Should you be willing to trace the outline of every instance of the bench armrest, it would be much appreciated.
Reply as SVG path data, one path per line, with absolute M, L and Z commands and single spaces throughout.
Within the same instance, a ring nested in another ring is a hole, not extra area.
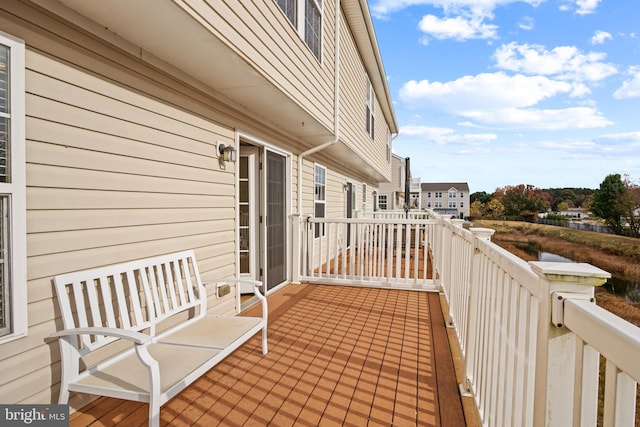
M 59 331 L 51 334 L 50 337 L 55 338 L 70 336 L 85 335 L 101 335 L 125 339 L 137 344 L 145 344 L 151 341 L 151 337 L 149 335 L 139 332 L 116 328 L 104 327 L 86 327 L 82 328 L 76 328 Z
M 247 283 L 253 285 L 253 290 L 254 294 L 260 301 L 262 306 L 263 318 L 266 321 L 268 313 L 267 302 L 266 297 L 262 294 L 261 289 L 264 285 L 262 281 L 246 278 L 227 278 L 223 279 L 211 279 L 204 282 L 204 286 L 211 285 L 213 284 L 217 285 L 221 283 Z

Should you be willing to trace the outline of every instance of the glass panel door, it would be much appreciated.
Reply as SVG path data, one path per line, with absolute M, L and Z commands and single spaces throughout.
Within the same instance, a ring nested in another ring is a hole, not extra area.
M 285 281 L 287 277 L 287 259 L 286 198 L 287 190 L 286 169 L 286 157 L 267 150 L 266 155 L 266 275 L 267 290 L 271 289 Z

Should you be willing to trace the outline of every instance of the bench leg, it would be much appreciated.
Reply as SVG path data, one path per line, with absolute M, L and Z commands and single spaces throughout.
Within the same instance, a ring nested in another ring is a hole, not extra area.
M 68 337 L 61 337 L 59 341 L 61 357 L 61 379 L 58 403 L 61 404 L 67 404 L 69 399 L 69 382 L 77 376 L 80 356 L 76 348 L 72 345 L 71 340 L 76 338 L 67 336 Z
M 262 351 L 263 355 L 266 355 L 268 353 L 267 334 L 267 327 L 265 326 L 262 330 Z
M 149 427 L 159 427 L 160 421 L 160 377 L 159 366 L 157 361 L 152 358 L 145 345 L 136 345 L 135 349 L 138 356 L 143 363 L 147 366 L 149 375 Z
M 149 404 L 149 427 L 159 427 L 160 423 L 160 407 L 157 403 L 153 401 L 156 400 L 152 398 Z

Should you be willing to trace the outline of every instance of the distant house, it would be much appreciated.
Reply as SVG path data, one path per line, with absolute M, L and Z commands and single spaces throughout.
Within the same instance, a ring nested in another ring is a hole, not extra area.
M 589 218 L 589 212 L 582 208 L 568 208 L 567 210 L 559 211 L 558 214 L 565 217 L 573 219 L 585 219 Z
M 366 0 L 323 3 L 319 0 L 265 1 L 145 0 L 125 1 L 71 0 L 3 0 L 0 5 L 0 157 L 7 167 L 0 176 L 0 211 L 2 215 L 0 287 L 0 403 L 53 403 L 57 398 L 61 373 L 58 343 L 44 338 L 62 327 L 51 278 L 59 274 L 194 248 L 203 277 L 245 276 L 263 280 L 270 294 L 292 280 L 292 215 L 301 214 L 327 218 L 351 216 L 358 209 L 373 209 L 373 194 L 379 191 L 377 183 L 391 181 L 391 139 L 399 131 Z M 212 296 L 211 311 L 220 314 L 239 312 L 242 303 L 234 291 L 223 297 Z M 87 396 L 72 395 L 72 408 L 87 404 Z
M 406 164 L 407 159 L 392 153 L 391 160 L 391 182 L 382 182 L 378 183 L 378 191 L 376 199 L 376 206 L 377 210 L 403 210 L 405 207 L 405 193 L 407 174 L 409 179 L 409 199 L 408 201 L 410 209 L 419 209 L 421 204 L 420 178 L 412 178 L 411 171 L 407 171 Z
M 453 216 L 457 218 L 465 218 L 469 216 L 470 202 L 470 195 L 468 183 L 422 183 L 421 186 L 422 197 L 421 204 L 422 209 L 430 209 L 437 213 L 444 215 Z

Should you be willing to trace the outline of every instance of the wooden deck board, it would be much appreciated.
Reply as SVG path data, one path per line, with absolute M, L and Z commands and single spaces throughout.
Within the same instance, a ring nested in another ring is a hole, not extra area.
M 346 425 L 357 426 L 463 426 L 465 422 L 438 294 L 432 293 L 318 285 L 290 285 L 270 296 L 269 339 L 269 355 L 261 355 L 259 334 L 161 408 L 161 425 L 292 426 Z M 71 416 L 71 426 L 128 426 L 146 424 L 148 405 L 140 403 L 101 398 Z M 256 306 L 247 313 L 259 310 Z

